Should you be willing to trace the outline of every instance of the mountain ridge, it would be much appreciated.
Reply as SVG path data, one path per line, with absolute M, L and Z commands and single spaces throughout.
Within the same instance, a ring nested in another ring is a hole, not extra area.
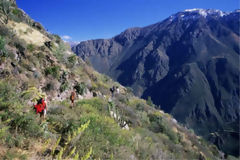
M 132 87 L 135 94 L 146 99 L 150 96 L 155 104 L 160 106 L 163 110 L 174 115 L 175 118 L 189 127 L 194 128 L 197 133 L 203 135 L 208 139 L 212 132 L 222 132 L 229 122 L 235 124 L 239 122 L 239 102 L 237 97 L 239 96 L 239 28 L 239 14 L 238 10 L 228 13 L 217 10 L 192 9 L 174 14 L 161 22 L 141 28 L 131 28 L 110 39 L 101 39 L 82 42 L 72 49 L 76 54 L 92 64 L 94 68 L 100 72 L 108 75 L 119 82 L 123 85 Z M 224 140 L 223 137 L 229 137 L 228 133 L 224 134 L 214 138 L 221 138 L 221 144 L 217 143 L 218 147 L 229 153 L 233 153 L 239 155 L 238 151 L 239 145 L 230 149 L 231 144 L 225 144 L 229 140 Z M 239 127 L 233 124 L 232 129 L 238 133 Z M 239 135 L 232 135 L 233 139 L 239 140 Z M 184 109 L 190 105 L 190 109 L 186 113 Z M 209 122 L 208 128 L 204 125 Z

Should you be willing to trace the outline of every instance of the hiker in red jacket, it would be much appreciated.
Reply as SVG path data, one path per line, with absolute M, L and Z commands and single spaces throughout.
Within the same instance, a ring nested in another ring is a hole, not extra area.
M 47 110 L 47 106 L 46 103 L 43 98 L 40 98 L 35 106 L 34 107 L 37 115 L 39 112 L 40 115 L 41 120 L 43 118 L 44 121 L 46 114 Z
M 74 91 L 72 91 L 70 97 L 70 99 L 72 103 L 71 109 L 74 105 L 74 99 L 75 101 L 76 92 Z

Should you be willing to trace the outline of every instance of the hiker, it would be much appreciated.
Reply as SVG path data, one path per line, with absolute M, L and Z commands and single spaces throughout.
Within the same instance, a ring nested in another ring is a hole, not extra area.
M 37 115 L 39 113 L 40 114 L 40 118 L 44 120 L 45 120 L 45 118 L 47 110 L 47 106 L 45 100 L 44 102 L 44 98 L 40 98 L 37 103 L 38 104 L 34 105 L 34 107 Z
M 116 89 L 114 85 L 111 89 L 110 87 L 110 91 L 112 95 L 113 98 L 114 94 L 114 93 Z
M 116 93 L 119 94 L 120 92 L 120 90 L 118 86 L 116 88 Z
M 71 107 L 75 106 L 74 105 L 74 101 L 76 96 L 76 92 L 74 91 L 72 91 L 70 97 L 71 103 L 72 101 L 72 106 Z

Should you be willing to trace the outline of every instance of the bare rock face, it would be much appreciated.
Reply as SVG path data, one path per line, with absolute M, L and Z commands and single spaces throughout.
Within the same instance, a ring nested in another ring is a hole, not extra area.
M 240 116 L 239 107 L 239 75 L 240 71 L 239 66 L 239 18 L 240 14 L 239 11 L 227 13 L 217 10 L 191 9 L 173 15 L 161 22 L 142 28 L 135 28 L 129 29 L 112 38 L 107 40 L 101 39 L 82 42 L 72 49 L 76 54 L 92 64 L 95 69 L 110 76 L 124 85 L 131 87 L 136 95 L 145 98 L 149 96 L 156 105 L 160 105 L 162 109 L 171 114 L 180 122 L 185 124 L 189 127 L 194 128 L 197 133 L 207 137 L 213 132 L 218 132 L 220 137 L 224 137 L 225 141 L 217 146 L 228 154 L 239 155 L 238 150 L 240 144 L 230 145 L 230 141 L 239 141 L 239 134 L 224 132 L 227 128 L 238 133 L 239 129 L 238 121 Z

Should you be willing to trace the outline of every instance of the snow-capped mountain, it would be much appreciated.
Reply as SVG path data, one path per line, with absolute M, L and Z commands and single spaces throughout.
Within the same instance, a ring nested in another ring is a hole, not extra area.
M 200 134 L 214 142 L 221 149 L 228 153 L 238 155 L 239 144 L 233 145 L 232 141 L 239 141 L 239 135 L 231 134 L 224 131 L 228 128 L 238 132 L 238 124 L 240 116 L 239 107 L 239 54 L 239 21 L 240 10 L 228 13 L 219 10 L 207 9 L 190 9 L 177 13 L 158 23 L 142 28 L 131 28 L 112 38 L 107 40 L 100 39 L 82 42 L 73 49 L 77 55 L 90 61 L 95 69 L 110 76 L 124 85 L 132 87 L 136 95 L 146 98 L 150 96 L 155 104 L 160 105 L 163 110 L 170 113 L 179 121 L 190 127 L 195 129 L 196 133 Z M 218 134 L 210 134 L 215 132 Z
M 191 20 L 201 18 L 206 18 L 210 17 L 213 18 L 213 17 L 217 18 L 226 16 L 230 14 L 232 12 L 224 12 L 220 10 L 212 9 L 199 9 L 196 8 L 192 9 L 187 9 L 183 11 L 173 15 L 168 18 L 168 20 L 172 21 L 179 18 L 179 19 L 184 20 L 189 20 L 189 19 Z

